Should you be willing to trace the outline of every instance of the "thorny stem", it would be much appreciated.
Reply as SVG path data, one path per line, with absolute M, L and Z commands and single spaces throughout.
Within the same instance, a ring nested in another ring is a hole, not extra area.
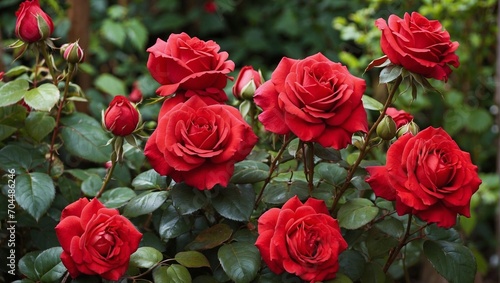
M 334 214 L 337 205 L 341 197 L 347 189 L 354 174 L 359 165 L 369 151 L 370 137 L 376 130 L 377 127 L 384 117 L 387 109 L 390 105 L 402 81 L 402 77 L 400 75 L 394 83 L 392 87 L 389 88 L 389 92 L 387 100 L 386 100 L 380 115 L 378 118 L 369 130 L 367 134 L 364 142 L 357 159 L 354 163 L 349 170 L 345 181 L 342 186 L 337 192 L 334 198 L 333 204 L 331 209 L 331 213 Z
M 277 167 L 278 163 L 287 147 L 290 142 L 291 142 L 292 138 L 288 137 L 285 134 L 284 138 L 284 142 L 281 147 L 274 159 L 272 160 L 268 176 L 265 180 L 261 190 L 257 198 L 256 199 L 254 207 L 257 208 L 259 203 L 261 200 L 265 189 L 270 182 L 272 178 L 272 176 Z
M 66 102 L 67 96 L 69 91 L 69 87 L 71 80 L 72 77 L 76 69 L 74 64 L 69 64 L 68 67 L 68 73 L 66 76 L 65 84 L 63 93 L 63 97 L 60 101 L 57 111 L 56 119 L 56 123 L 52 136 L 49 152 L 49 159 L 48 172 L 50 176 L 50 174 L 53 162 L 54 155 L 55 149 L 55 144 L 58 133 L 61 115 L 63 109 Z M 50 66 L 49 69 L 51 70 Z
M 397 247 L 391 250 L 389 257 L 383 268 L 383 272 L 386 274 L 389 268 L 397 257 L 402 248 L 408 243 L 407 240 L 411 235 L 410 233 L 412 218 L 412 214 L 409 214 L 408 221 L 405 234 L 404 234 L 403 238 L 399 240 L 399 243 Z

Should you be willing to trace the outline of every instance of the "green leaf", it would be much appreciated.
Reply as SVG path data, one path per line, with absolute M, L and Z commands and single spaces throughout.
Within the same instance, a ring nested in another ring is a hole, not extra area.
M 428 240 L 424 242 L 423 248 L 424 254 L 439 274 L 440 274 L 451 283 L 461 283 L 474 282 L 477 267 L 474 255 L 469 249 L 462 244 L 453 242 Z
M 90 174 L 89 177 L 84 180 L 81 185 L 81 191 L 87 196 L 92 196 L 90 197 L 96 196 L 96 195 L 102 186 L 103 182 L 103 180 L 99 175 L 95 174 Z
M 305 199 L 308 195 L 307 182 L 302 181 L 298 181 L 286 182 L 282 181 L 280 182 L 271 182 L 265 190 L 263 194 L 263 201 L 267 203 L 274 204 L 282 204 L 291 198 L 296 195 L 301 199 Z
M 464 121 L 466 122 L 465 126 L 468 131 L 475 133 L 481 133 L 487 131 L 491 126 L 493 122 L 493 117 L 490 113 L 490 112 L 484 109 L 480 108 L 477 108 L 470 111 L 467 120 Z
M 346 201 L 346 203 L 341 206 L 338 212 L 338 217 L 339 225 L 344 228 L 349 229 L 357 229 L 365 225 L 375 218 L 378 214 L 379 208 L 375 206 L 370 200 L 362 198 L 357 198 Z
M 17 128 L 15 127 L 10 126 L 6 125 L 0 124 L 0 141 L 1 141 L 11 136 L 11 135 L 17 131 Z
M 394 81 L 397 77 L 401 75 L 403 68 L 400 66 L 391 64 L 386 67 L 380 72 L 379 81 L 380 84 L 384 83 L 388 83 Z
M 159 226 L 158 230 L 160 235 L 163 240 L 175 238 L 191 230 L 191 222 L 189 218 L 185 216 L 180 216 L 173 205 L 169 205 L 165 210 L 162 215 Z
M 111 151 L 111 146 L 105 146 L 110 138 L 102 128 L 101 124 L 91 117 L 82 113 L 73 113 L 72 115 L 61 119 L 62 126 L 64 125 L 61 129 L 61 134 L 63 141 L 63 145 L 69 153 L 84 159 L 98 163 L 105 163 L 110 159 Z
M 10 144 L 0 149 L 0 167 L 5 171 L 10 170 L 8 169 L 13 169 L 17 172 L 22 171 L 28 171 L 31 167 L 33 162 L 32 157 L 29 151 L 24 148 L 17 145 Z
M 325 162 L 318 164 L 314 169 L 320 178 L 324 180 L 328 183 L 334 185 L 339 185 L 345 182 L 347 174 L 347 170 L 334 163 L 323 163 Z
M 127 217 L 135 217 L 141 215 L 147 214 L 152 212 L 159 208 L 165 201 L 169 193 L 165 191 L 160 191 L 154 192 L 148 191 L 131 199 L 129 203 L 128 202 L 124 209 L 123 215 Z
M 383 104 L 371 97 L 366 95 L 363 95 L 362 98 L 363 107 L 367 110 L 374 110 L 381 111 L 383 108 Z
M 4 76 L 7 77 L 17 77 L 31 70 L 32 69 L 28 67 L 23 65 L 21 65 L 12 68 L 5 72 Z M 1 94 L 1 89 L 0 92 Z
M 35 270 L 40 279 L 41 282 L 55 282 L 59 280 L 64 274 L 67 270 L 61 261 L 60 256 L 62 252 L 62 247 L 54 247 L 46 250 L 39 254 L 36 258 L 34 264 Z
M 142 23 L 142 22 L 137 19 L 133 18 L 126 22 L 125 21 L 126 32 L 129 40 L 132 45 L 139 51 L 143 51 L 147 42 L 148 36 L 148 31 Z
M 215 210 L 224 217 L 232 220 L 241 221 L 247 221 L 250 217 L 253 210 L 255 199 L 255 193 L 254 189 L 250 186 L 246 187 L 241 187 L 230 184 L 227 188 L 220 188 L 216 197 L 212 199 L 212 204 Z
M 124 82 L 118 78 L 110 74 L 104 73 L 97 77 L 95 81 L 95 85 L 97 89 L 105 93 L 109 94 L 113 96 L 120 95 L 124 95 L 129 92 L 127 92 Z
M 395 238 L 399 238 L 403 236 L 405 229 L 403 223 L 399 220 L 395 218 L 391 217 L 386 217 L 383 221 L 376 223 L 375 226 L 381 231 L 386 234 Z
M 197 251 L 186 251 L 184 252 L 180 252 L 175 255 L 175 260 L 180 264 L 188 268 L 210 267 L 210 264 L 207 258 L 201 253 Z
M 130 257 L 130 264 L 131 264 L 136 267 L 143 268 L 150 268 L 157 264 L 164 259 L 162 253 L 154 248 L 150 247 L 139 247 Z
M 336 273 L 336 275 L 335 279 L 326 281 L 323 282 L 325 283 L 353 283 L 353 281 L 347 276 L 341 273 Z
M 186 247 L 186 249 L 193 250 L 206 250 L 211 249 L 220 245 L 230 239 L 233 231 L 227 224 L 219 223 L 207 229 L 206 229 L 199 233 L 197 237 L 190 243 Z
M 384 283 L 388 282 L 385 274 L 380 264 L 374 261 L 370 262 L 368 262 L 365 266 L 364 272 L 361 278 L 360 277 L 360 282 L 365 283 Z
M 205 206 L 208 202 L 207 197 L 199 190 L 195 188 L 189 186 L 184 183 L 177 183 L 171 191 L 171 195 L 174 207 L 177 209 L 180 214 L 184 215 L 191 214 Z
M 46 173 L 33 172 L 31 173 L 21 174 L 16 177 L 16 188 L 15 197 L 18 204 L 34 218 L 38 221 L 47 211 L 55 197 L 55 188 L 52 179 Z
M 167 272 L 168 266 L 159 266 L 155 268 L 154 268 L 152 273 L 153 277 L 153 282 L 156 283 L 171 283 L 170 277 L 169 276 Z
M 31 107 L 36 110 L 50 111 L 59 100 L 60 96 L 60 92 L 58 88 L 54 85 L 50 83 L 46 83 L 30 90 L 25 94 L 24 99 L 27 105 Z
M 26 94 L 29 87 L 28 81 L 24 79 L 18 79 L 7 83 L 0 87 L 0 107 L 2 107 L 14 104 L 21 100 Z
M 149 170 L 141 173 L 134 178 L 132 182 L 132 186 L 137 190 L 154 189 L 158 189 L 166 187 L 166 177 L 162 176 L 155 171 L 153 168 Z
M 35 252 L 30 252 L 24 255 L 19 261 L 18 266 L 20 273 L 28 278 L 33 280 L 36 281 L 40 280 L 40 278 L 35 269 L 35 260 L 37 257 L 41 252 L 42 251 L 33 251 Z
M 125 43 L 126 35 L 125 27 L 119 23 L 113 21 L 108 19 L 105 19 L 100 30 L 104 38 L 110 42 L 121 48 L 124 44 Z
M 235 184 L 254 183 L 265 180 L 269 174 L 269 166 L 264 163 L 251 160 L 245 160 L 235 164 L 235 169 L 232 177 L 230 182 Z
M 347 275 L 351 280 L 356 281 L 360 279 L 363 273 L 366 262 L 364 256 L 359 252 L 355 250 L 346 250 L 340 254 L 338 258 L 339 264 L 339 269 L 342 273 Z
M 32 111 L 28 116 L 25 121 L 25 127 L 28 134 L 35 140 L 39 142 L 49 134 L 54 129 L 56 125 L 54 117 L 49 116 L 47 112 Z
M 174 283 L 191 283 L 192 281 L 191 276 L 189 272 L 184 266 L 177 264 L 173 264 L 168 267 L 166 271 L 167 279 L 169 279 L 165 282 Z
M 108 208 L 118 208 L 126 204 L 128 201 L 136 196 L 136 194 L 132 189 L 125 187 L 119 187 L 104 192 L 100 198 L 98 199 Z
M 237 283 L 247 283 L 252 281 L 256 277 L 260 267 L 261 259 L 259 251 L 253 243 L 247 243 L 237 242 L 235 243 L 227 244 L 218 249 L 218 257 L 223 269 L 231 279 Z

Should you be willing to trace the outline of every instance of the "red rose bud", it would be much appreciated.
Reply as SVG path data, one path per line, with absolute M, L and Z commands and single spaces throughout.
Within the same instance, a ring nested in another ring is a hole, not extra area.
M 68 44 L 64 44 L 61 48 L 61 54 L 65 60 L 69 63 L 75 64 L 78 63 L 83 62 L 84 58 L 84 54 L 83 50 L 79 45 L 77 40 L 76 42 Z
M 264 80 L 263 80 L 261 72 L 255 70 L 250 66 L 244 66 L 240 71 L 236 81 L 232 88 L 233 94 L 237 99 L 247 99 L 251 100 L 252 99 L 256 89 L 261 86 Z
M 118 95 L 111 102 L 104 114 L 104 122 L 105 128 L 117 136 L 125 136 L 129 135 L 134 132 L 138 125 L 140 120 L 140 114 L 133 104 L 124 96 Z
M 389 116 L 387 114 L 377 126 L 376 131 L 377 135 L 384 140 L 390 140 L 395 137 L 396 133 L 396 125 L 395 121 Z
M 138 102 L 142 101 L 143 95 L 139 87 L 138 88 L 138 83 L 137 81 L 133 83 L 133 87 L 131 92 L 129 95 L 129 100 L 134 103 L 140 103 Z
M 54 27 L 52 20 L 41 8 L 38 0 L 28 0 L 20 4 L 18 11 L 16 13 L 17 21 L 16 19 L 15 33 L 18 38 L 23 41 L 27 43 L 32 43 L 43 40 L 47 38 L 53 33 Z

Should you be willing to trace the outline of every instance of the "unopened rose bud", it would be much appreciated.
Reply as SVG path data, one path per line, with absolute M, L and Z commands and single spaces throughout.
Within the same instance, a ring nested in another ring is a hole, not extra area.
M 413 121 L 411 121 L 411 122 L 404 125 L 398 129 L 396 134 L 398 138 L 402 136 L 407 133 L 411 133 L 412 135 L 416 135 L 419 131 L 420 130 L 418 125 Z
M 133 85 L 131 93 L 129 95 L 129 99 L 131 102 L 138 103 L 143 100 L 143 95 L 140 89 L 137 81 L 133 83 Z
M 377 126 L 376 131 L 377 135 L 384 140 L 390 140 L 395 137 L 396 133 L 396 124 L 393 119 L 389 116 L 386 115 L 382 120 Z
M 32 43 L 43 40 L 47 38 L 53 33 L 54 27 L 52 20 L 41 8 L 38 0 L 27 0 L 20 4 L 19 8 L 16 13 L 17 21 L 16 19 L 15 32 L 16 36 L 21 40 L 27 43 Z
M 141 119 L 140 114 L 133 104 L 124 96 L 118 95 L 111 102 L 109 106 L 106 110 L 103 117 L 103 123 L 105 128 L 117 136 L 126 136 L 132 134 L 136 130 Z
M 83 62 L 84 58 L 84 54 L 83 50 L 79 45 L 77 40 L 76 42 L 68 44 L 65 44 L 61 46 L 61 54 L 65 60 L 69 63 L 75 64 L 78 63 Z
M 264 80 L 260 71 L 256 71 L 250 66 L 245 66 L 241 69 L 233 88 L 233 95 L 238 99 L 245 99 L 252 100 L 256 89 L 261 86 Z

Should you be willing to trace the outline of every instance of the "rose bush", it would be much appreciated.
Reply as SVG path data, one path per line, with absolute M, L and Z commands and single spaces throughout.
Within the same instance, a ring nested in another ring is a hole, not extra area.
M 366 180 L 370 185 L 376 195 L 385 199 L 396 202 L 396 210 L 399 215 L 412 214 L 429 223 L 437 223 L 439 227 L 449 228 L 455 225 L 458 214 L 470 217 L 470 203 L 471 197 L 477 190 L 481 181 L 477 174 L 477 167 L 472 164 L 469 154 L 460 150 L 458 146 L 443 129 L 430 127 L 420 132 L 416 135 L 406 134 L 399 138 L 389 149 L 387 153 L 387 161 L 385 166 L 371 166 L 367 167 L 370 177 Z
M 361 101 L 366 85 L 364 81 L 350 74 L 345 66 L 331 61 L 319 52 L 302 60 L 296 60 L 284 57 L 273 73 L 270 80 L 264 83 L 255 93 L 255 103 L 262 108 L 263 112 L 259 115 L 259 119 L 268 131 L 281 135 L 291 133 L 295 134 L 299 139 L 308 142 L 316 142 L 325 147 L 332 147 L 336 149 L 341 149 L 351 143 L 351 136 L 356 131 L 367 132 L 368 128 L 366 113 Z
M 55 228 L 56 234 L 63 250 L 61 259 L 72 278 L 76 278 L 81 274 L 98 275 L 107 280 L 119 280 L 125 273 L 128 267 L 130 255 L 136 251 L 143 236 L 128 219 L 120 215 L 118 210 L 106 208 L 96 197 L 90 201 L 86 198 L 82 198 L 62 210 L 60 222 Z

